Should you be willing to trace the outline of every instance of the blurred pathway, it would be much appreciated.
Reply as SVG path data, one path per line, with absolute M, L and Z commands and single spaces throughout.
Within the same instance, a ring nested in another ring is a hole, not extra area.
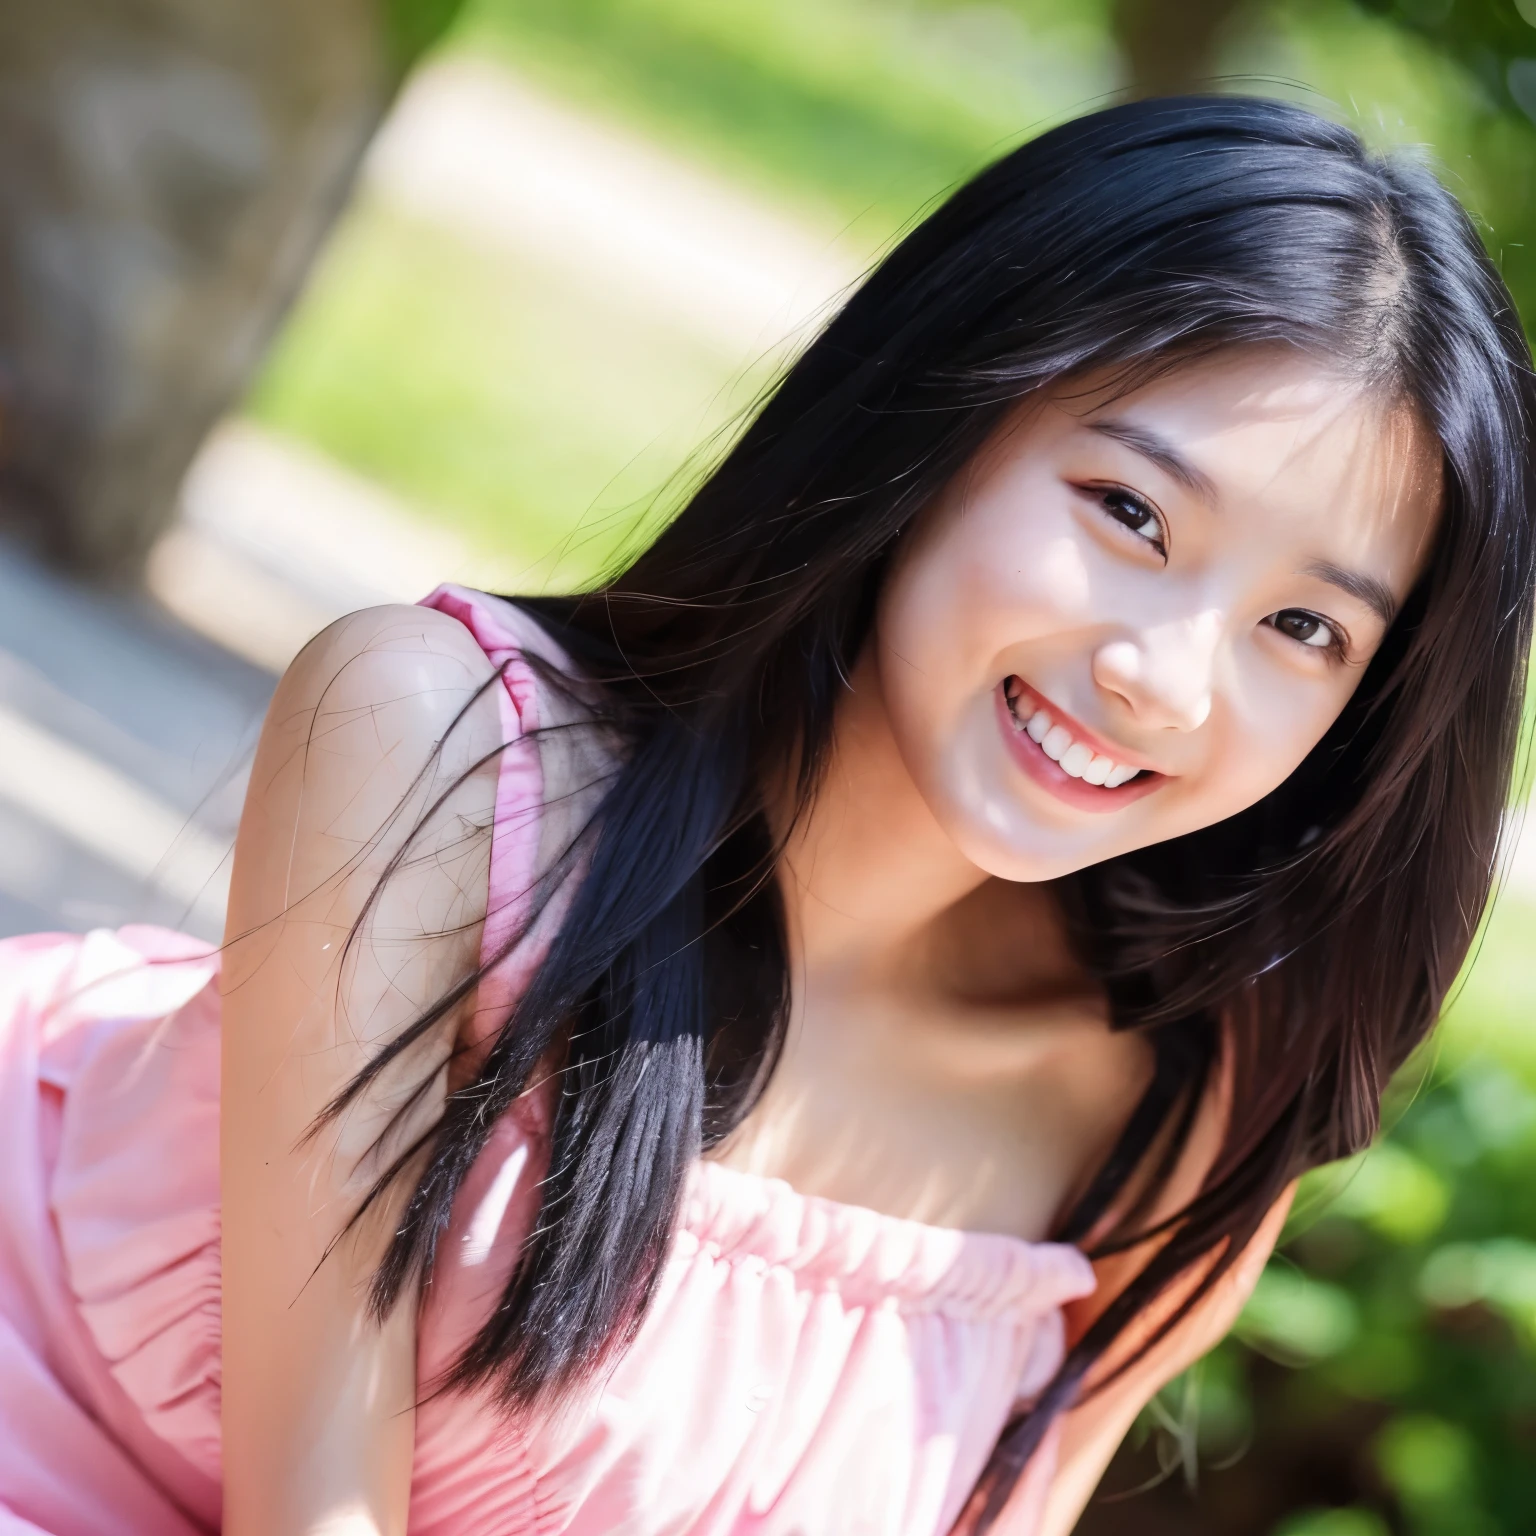
M 395 205 L 478 241 L 509 246 L 630 306 L 647 309 L 744 362 L 806 332 L 859 280 L 864 262 L 855 253 L 761 203 L 727 180 L 545 96 L 492 62 L 458 55 L 423 70 L 413 79 L 373 146 L 364 174 L 372 189 Z
M 272 676 L 178 624 L 148 600 L 102 593 L 70 583 L 13 548 L 0 547 L 0 932 L 83 928 L 132 920 L 165 921 L 213 938 L 221 930 L 228 855 L 244 785 L 244 758 L 272 687 Z
M 380 602 L 417 600 L 441 580 L 495 581 L 457 542 L 416 521 L 379 491 L 308 451 L 240 423 L 215 432 L 187 479 L 181 522 L 153 551 L 147 595 L 108 593 L 78 585 L 11 546 L 0 544 L 0 934 L 153 920 L 214 937 L 221 933 L 231 847 L 255 736 L 278 673 L 312 635 L 342 613 Z

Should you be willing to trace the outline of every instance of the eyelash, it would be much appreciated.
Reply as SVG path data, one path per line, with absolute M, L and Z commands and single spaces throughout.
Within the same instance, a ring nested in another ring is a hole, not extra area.
M 1342 631 L 1331 621 L 1309 610 L 1297 609 L 1286 609 L 1275 612 L 1263 621 L 1290 640 L 1305 649 L 1317 651 L 1335 660 L 1342 660 L 1346 654 L 1347 641 Z M 1277 622 L 1289 616 L 1295 616 L 1314 622 L 1322 627 L 1331 637 L 1329 644 L 1322 646 L 1314 646 L 1291 635 L 1286 635 Z
M 1106 515 L 1119 526 L 1154 549 L 1166 562 L 1167 556 L 1166 531 L 1161 517 L 1154 506 L 1138 493 L 1118 484 L 1083 487 L 1098 503 Z M 1154 539 L 1116 513 L 1115 506 L 1117 502 L 1122 510 L 1128 511 L 1141 518 L 1149 519 L 1157 534 Z
M 1167 556 L 1166 534 L 1160 514 L 1145 498 L 1123 485 L 1085 486 L 1084 490 L 1096 500 L 1106 515 L 1119 526 L 1154 548 L 1166 562 Z M 1302 609 L 1284 609 L 1262 621 L 1302 648 L 1319 651 L 1335 660 L 1342 660 L 1347 650 L 1347 639 L 1337 625 L 1321 615 Z M 1281 629 L 1279 621 L 1293 615 L 1298 616 L 1322 626 L 1331 638 L 1326 646 L 1313 646 Z M 1143 519 L 1150 519 L 1157 532 L 1157 538 L 1151 538 L 1116 512 L 1116 503 L 1121 509 Z

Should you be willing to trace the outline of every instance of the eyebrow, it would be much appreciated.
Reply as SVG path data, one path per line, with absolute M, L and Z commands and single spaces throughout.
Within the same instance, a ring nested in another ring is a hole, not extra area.
M 1165 438 L 1154 430 L 1112 417 L 1086 423 L 1089 429 L 1124 445 L 1147 458 L 1188 489 L 1209 501 L 1217 500 L 1215 484 Z M 1305 573 L 1336 587 L 1366 605 L 1388 627 L 1394 621 L 1398 606 L 1396 596 L 1384 582 L 1372 576 L 1347 569 L 1327 560 L 1319 560 L 1307 565 Z
M 1089 429 L 1120 443 L 1147 458 L 1171 477 L 1207 501 L 1214 501 L 1218 498 L 1213 481 L 1195 466 L 1170 442 L 1155 430 L 1112 418 L 1087 422 Z
M 1305 569 L 1305 573 L 1334 586 L 1359 600 L 1372 610 L 1386 626 L 1390 626 L 1397 612 L 1397 599 L 1390 589 L 1377 578 L 1341 567 L 1329 561 L 1320 560 L 1311 563 Z

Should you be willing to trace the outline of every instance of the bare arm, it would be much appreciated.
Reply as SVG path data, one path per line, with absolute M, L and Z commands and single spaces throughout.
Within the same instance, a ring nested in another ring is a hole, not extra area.
M 373 1212 L 327 1254 L 383 1162 L 369 1151 L 412 1085 L 430 1083 L 386 1148 L 400 1149 L 440 1116 L 455 1021 L 447 1020 L 318 1138 L 303 1140 L 315 1117 L 379 1048 L 476 963 L 484 914 L 500 723 L 487 660 L 464 628 L 436 611 L 401 606 L 371 610 L 340 621 L 311 644 L 280 683 L 264 727 L 237 842 L 224 973 L 222 1109 L 224 1531 L 230 1536 L 396 1536 L 405 1531 L 414 1430 L 415 1298 L 407 1296 L 381 1327 L 367 1315 L 366 1288 L 399 1204 Z
M 1217 1283 L 1210 1295 L 1140 1362 L 1117 1381 L 1065 1416 L 1056 1472 L 1037 1536 L 1065 1536 L 1074 1528 L 1115 1453 L 1143 1407 L 1170 1381 L 1205 1355 L 1226 1335 L 1242 1310 L 1278 1238 L 1292 1199 L 1289 1191 L 1268 1214 L 1258 1233 L 1230 1270 Z M 1124 1358 L 1168 1316 L 1184 1293 L 1175 1288 L 1123 1338 L 1115 1357 Z M 1111 1293 L 1125 1279 L 1111 1273 L 1101 1275 L 1101 1289 Z
M 1294 1186 L 1269 1211 L 1255 1236 L 1205 1298 L 1133 1368 L 1064 1416 L 1057 1466 L 1037 1536 L 1066 1536 L 1075 1526 L 1114 1455 L 1142 1408 L 1168 1383 L 1210 1351 L 1230 1330 L 1252 1291 L 1279 1236 L 1291 1203 Z M 1151 1226 L 1179 1212 L 1197 1195 L 1222 1146 L 1230 1110 L 1229 1063 L 1219 1065 L 1176 1167 L 1143 1220 Z M 1145 1265 L 1152 1250 L 1146 1246 L 1096 1262 L 1096 1293 L 1067 1307 L 1068 1337 L 1077 1338 Z M 1132 1357 L 1180 1306 L 1201 1278 L 1198 1274 L 1181 1279 L 1130 1325 L 1101 1364 L 1097 1379 L 1103 1379 L 1119 1362 Z

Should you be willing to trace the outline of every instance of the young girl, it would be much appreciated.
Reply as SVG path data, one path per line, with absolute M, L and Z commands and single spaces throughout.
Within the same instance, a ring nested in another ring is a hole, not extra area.
M 1509 297 L 1460 208 L 1424 171 L 1369 156 L 1347 131 L 1271 102 L 1215 98 L 1123 106 L 1052 131 L 989 169 L 907 237 L 847 304 L 652 548 L 594 593 L 512 602 L 454 589 L 337 623 L 296 661 L 271 704 L 236 850 L 228 938 L 221 955 L 153 930 L 14 941 L 4 950 L 0 1086 L 0 1532 L 75 1536 L 608 1533 L 806 1536 L 1066 1533 L 1139 1407 L 1228 1328 L 1276 1236 L 1295 1177 L 1370 1141 L 1384 1084 L 1428 1031 L 1486 905 L 1517 740 L 1533 581 L 1531 360 Z

